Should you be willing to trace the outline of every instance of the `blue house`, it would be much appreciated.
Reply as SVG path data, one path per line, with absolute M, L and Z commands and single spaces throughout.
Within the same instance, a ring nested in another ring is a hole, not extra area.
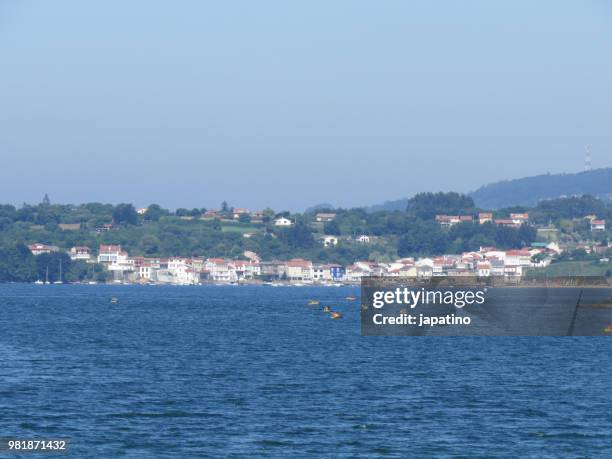
M 344 279 L 345 271 L 345 267 L 340 265 L 332 264 L 334 265 L 328 265 L 330 266 L 330 270 L 331 276 L 334 281 L 341 281 Z

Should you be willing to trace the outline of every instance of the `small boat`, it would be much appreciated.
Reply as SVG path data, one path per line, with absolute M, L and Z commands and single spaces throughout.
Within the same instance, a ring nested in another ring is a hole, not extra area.
M 308 303 L 308 305 L 317 305 L 321 302 L 317 300 L 309 300 Z
M 45 283 L 41 280 L 38 280 L 33 283 L 40 285 Z
M 603 330 L 606 333 L 612 333 L 612 324 L 609 324 L 608 327 Z
M 114 304 L 118 303 L 118 298 L 116 297 L 112 297 L 110 301 L 110 302 Z
M 324 306 L 323 308 L 323 312 L 329 312 L 332 310 L 328 307 L 330 306 Z
M 331 312 L 330 316 L 332 320 L 333 319 L 338 319 L 342 318 L 342 314 L 338 312 Z
M 349 301 L 353 301 L 357 299 L 355 296 L 348 296 L 344 298 Z

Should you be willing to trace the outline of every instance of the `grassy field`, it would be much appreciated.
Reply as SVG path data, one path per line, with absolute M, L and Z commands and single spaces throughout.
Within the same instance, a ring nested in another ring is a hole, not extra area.
M 252 233 L 258 232 L 262 228 L 248 224 L 234 223 L 227 223 L 223 222 L 221 227 L 221 231 L 226 232 Z
M 612 269 L 612 263 L 601 263 L 597 261 L 569 261 L 565 262 L 553 263 L 551 265 L 545 268 L 535 269 L 531 269 L 526 272 L 526 276 L 531 278 L 537 277 L 578 276 L 603 276 Z

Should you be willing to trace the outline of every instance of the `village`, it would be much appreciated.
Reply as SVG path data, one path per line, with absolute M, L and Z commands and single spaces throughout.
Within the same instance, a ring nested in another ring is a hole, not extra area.
M 363 277 L 375 276 L 427 278 L 442 276 L 502 277 L 508 279 L 520 279 L 528 269 L 544 268 L 567 249 L 549 237 L 556 228 L 539 226 L 537 230 L 541 241 L 522 248 L 507 250 L 494 247 L 481 247 L 475 251 L 426 257 L 405 257 L 385 262 L 368 260 L 356 261 L 347 265 L 331 263 L 317 263 L 307 259 L 295 258 L 287 260 L 262 260 L 258 254 L 252 251 L 244 251 L 242 259 L 211 258 L 182 256 L 158 257 L 132 256 L 119 244 L 100 244 L 95 251 L 89 246 L 75 246 L 65 250 L 72 260 L 104 267 L 110 282 L 132 284 L 174 284 L 178 285 L 266 283 L 300 285 L 329 285 L 358 284 Z M 490 224 L 515 228 L 530 224 L 528 213 L 511 213 L 508 218 L 494 219 L 492 212 L 482 212 L 475 215 L 436 215 L 435 220 L 441 227 L 447 228 L 464 223 L 480 225 Z M 27 246 L 34 256 L 62 251 L 58 246 L 35 242 Z M 239 222 L 247 214 L 252 222 L 263 218 L 263 212 L 250 213 L 247 209 L 233 209 L 233 218 Z M 589 222 L 592 234 L 605 231 L 605 222 L 592 215 L 583 217 Z M 324 212 L 313 215 L 313 223 L 326 223 L 336 219 L 336 213 Z M 610 244 L 599 246 L 595 244 L 576 248 L 589 252 L 606 254 Z M 291 219 L 284 216 L 278 216 L 269 222 L 275 226 L 289 227 L 294 224 Z M 339 236 L 325 235 L 319 239 L 323 248 L 338 244 Z M 367 244 L 371 243 L 371 236 L 362 234 L 354 237 L 354 243 Z M 208 211 L 202 218 L 218 218 L 216 211 Z M 145 213 L 147 209 L 140 209 L 138 213 Z

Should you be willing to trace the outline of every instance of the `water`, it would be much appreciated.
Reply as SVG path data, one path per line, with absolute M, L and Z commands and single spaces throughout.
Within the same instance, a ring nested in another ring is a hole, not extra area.
M 150 457 L 177 458 L 204 457 L 494 457 L 610 457 L 612 446 L 612 337 L 534 338 L 486 337 L 360 337 L 359 304 L 342 300 L 346 295 L 359 293 L 357 288 L 93 286 L 49 285 L 0 285 L 0 436 L 70 438 L 70 457 L 115 458 Z M 343 320 L 334 320 L 305 302 L 314 297 L 344 313 Z M 114 295 L 120 300 L 116 305 L 109 302 Z

